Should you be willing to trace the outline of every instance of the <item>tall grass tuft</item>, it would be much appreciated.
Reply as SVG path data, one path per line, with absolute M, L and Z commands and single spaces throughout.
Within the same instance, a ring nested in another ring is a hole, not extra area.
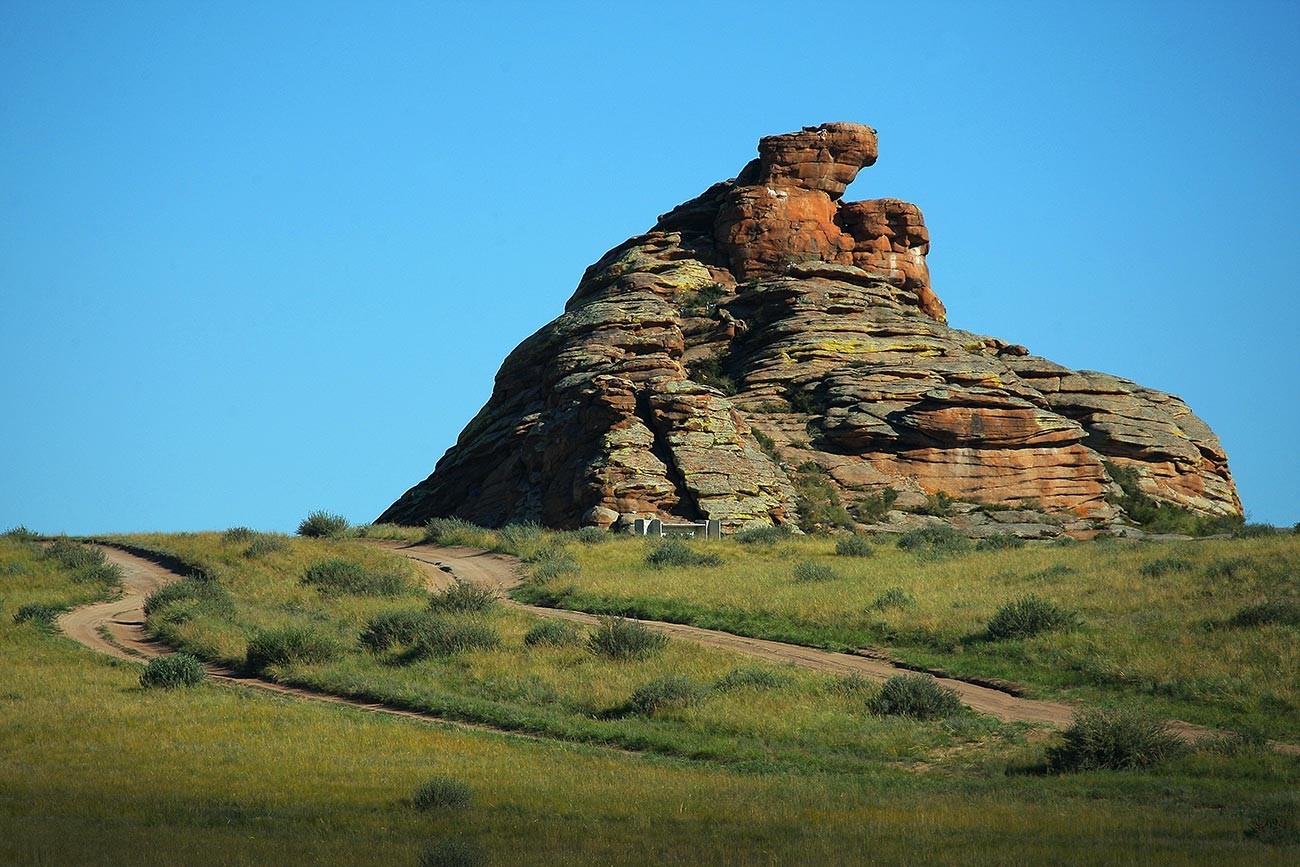
M 410 660 L 450 656 L 464 651 L 497 648 L 500 644 L 500 639 L 495 629 L 486 624 L 476 622 L 433 617 L 421 627 L 413 645 L 407 655 Z
M 243 526 L 238 526 L 227 529 L 222 535 L 222 543 L 228 545 L 239 544 L 249 542 L 255 538 L 258 534 L 250 528 Z
M 738 689 L 751 689 L 758 690 L 779 688 L 793 683 L 793 677 L 786 673 L 756 666 L 741 666 L 731 670 L 716 680 L 713 689 L 723 692 Z
M 1064 743 L 1048 752 L 1049 767 L 1057 772 L 1113 769 L 1132 769 L 1149 767 L 1185 752 L 1186 746 L 1170 729 L 1167 723 L 1133 708 L 1122 707 L 1113 709 L 1095 708 L 1081 711 L 1064 734 Z
M 876 695 L 869 700 L 868 708 L 873 714 L 901 716 L 918 720 L 939 719 L 957 715 L 962 711 L 962 704 L 955 690 L 941 684 L 932 677 L 921 674 L 909 674 L 890 677 Z
M 526 647 L 547 646 L 568 646 L 575 645 L 581 642 L 579 631 L 570 623 L 556 619 L 544 619 L 531 626 L 525 635 L 523 640 Z
M 745 528 L 734 534 L 733 539 L 742 545 L 771 545 L 789 538 L 794 534 L 791 528 L 785 525 L 758 525 Z
M 471 805 L 472 795 L 469 786 L 462 781 L 444 776 L 434 776 L 421 785 L 415 790 L 412 800 L 414 806 L 420 810 L 466 809 Z
M 496 533 L 459 518 L 433 518 L 426 523 L 422 542 L 449 547 L 465 547 L 490 549 L 496 547 L 498 542 Z
M 385 597 L 397 596 L 410 591 L 411 585 L 405 576 L 395 572 L 374 572 L 355 562 L 339 558 L 330 558 L 307 567 L 300 580 L 305 584 L 314 587 L 324 593 Z
M 288 539 L 275 534 L 258 534 L 250 543 L 244 552 L 244 556 L 250 559 L 256 559 L 269 555 L 289 550 L 290 546 Z
M 180 652 L 174 654 L 153 658 L 139 677 L 139 684 L 146 689 L 158 688 L 171 689 L 198 685 L 206 678 L 206 671 L 198 658 L 188 653 Z
M 1300 626 L 1300 604 L 1288 601 L 1266 601 L 1241 607 L 1228 621 L 1229 625 L 1237 627 L 1256 627 L 1270 625 Z
M 480 587 L 463 582 L 458 582 L 447 590 L 431 595 L 428 603 L 430 611 L 461 613 L 484 612 L 494 607 L 497 601 L 497 593 L 490 588 Z
M 678 674 L 669 674 L 649 682 L 637 688 L 628 700 L 627 707 L 637 713 L 649 715 L 664 709 L 681 709 L 699 704 L 707 694 L 707 687 L 691 678 Z
M 593 653 L 615 659 L 644 659 L 662 652 L 669 640 L 667 635 L 650 630 L 639 622 L 615 617 L 601 618 L 599 627 L 588 636 L 588 647 Z
M 835 548 L 836 555 L 854 557 L 867 557 L 874 555 L 874 548 L 871 543 L 866 537 L 853 533 L 846 533 L 837 537 Z
M 915 598 L 900 587 L 890 587 L 877 596 L 870 605 L 870 609 L 881 611 L 891 608 L 912 608 L 915 604 Z
M 363 648 L 373 653 L 380 653 L 396 647 L 410 647 L 430 625 L 433 616 L 430 612 L 412 609 L 398 609 L 381 612 L 370 619 L 358 639 Z
M 810 560 L 798 562 L 794 567 L 793 572 L 794 580 L 801 583 L 811 583 L 835 580 L 838 576 L 836 572 L 831 566 Z
M 30 543 L 39 540 L 40 536 L 23 525 L 18 525 L 5 531 L 0 535 L 15 542 L 24 543 Z
M 904 532 L 898 537 L 897 544 L 899 549 L 909 551 L 922 559 L 939 559 L 966 553 L 973 549 L 970 540 L 948 524 L 935 524 Z
M 60 537 L 45 548 L 44 554 L 46 558 L 54 560 L 64 567 L 73 570 L 102 565 L 106 563 L 106 557 L 102 549 L 82 544 L 65 537 Z
M 174 622 L 184 622 L 196 615 L 202 614 L 227 619 L 234 617 L 235 609 L 233 599 L 226 589 L 212 581 L 190 576 L 155 590 L 146 597 L 143 608 L 146 618 L 161 616 Z
M 339 538 L 347 534 L 349 527 L 348 521 L 342 516 L 321 510 L 312 512 L 298 525 L 297 532 L 299 536 L 318 538 Z
M 657 544 L 646 554 L 645 563 L 655 567 L 717 566 L 723 562 L 721 556 L 714 552 L 698 552 L 689 544 L 680 538 L 669 538 Z
M 481 867 L 487 863 L 481 851 L 465 841 L 453 839 L 446 839 L 430 845 L 423 850 L 417 861 L 417 867 Z
M 21 605 L 13 616 L 13 622 L 18 623 L 30 623 L 42 629 L 52 629 L 59 615 L 68 609 L 66 605 L 57 605 L 35 602 Z
M 289 626 L 268 630 L 259 630 L 249 642 L 246 655 L 246 667 L 256 673 L 261 673 L 271 666 L 326 662 L 336 657 L 341 649 L 337 641 L 331 637 L 307 627 Z

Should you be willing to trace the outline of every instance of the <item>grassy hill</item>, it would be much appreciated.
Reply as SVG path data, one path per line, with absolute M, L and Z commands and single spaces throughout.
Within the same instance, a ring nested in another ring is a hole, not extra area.
M 1074 696 L 1099 704 L 1136 703 L 1153 712 L 1241 731 L 1142 769 L 1050 772 L 1047 761 L 1061 734 L 960 712 L 922 721 L 878 712 L 879 685 L 772 665 L 676 640 L 639 658 L 616 658 L 592 648 L 587 629 L 541 637 L 540 619 L 516 610 L 428 594 L 409 562 L 360 538 L 290 538 L 239 531 L 133 537 L 129 541 L 182 559 L 196 576 L 152 601 L 148 622 L 172 644 L 234 666 L 258 665 L 269 678 L 391 702 L 497 728 L 496 732 L 432 725 L 209 684 L 174 692 L 141 689 L 140 666 L 97 658 L 23 611 L 85 602 L 115 592 L 112 577 L 62 562 L 28 539 L 0 538 L 0 861 L 5 863 L 168 864 L 415 864 L 430 845 L 453 863 L 916 863 L 1290 863 L 1300 854 L 1299 761 L 1263 748 L 1260 734 L 1297 741 L 1295 576 L 1300 540 L 1291 536 L 1163 545 L 1102 544 L 963 552 L 924 543 L 908 550 L 877 542 L 867 557 L 832 539 L 761 537 L 686 549 L 721 555 L 720 565 L 650 565 L 646 541 L 511 528 L 502 534 L 444 523 L 431 532 L 436 539 L 502 548 L 525 558 L 529 579 L 513 592 L 523 598 L 598 612 L 632 613 L 835 647 L 883 646 L 900 658 L 963 675 L 1015 679 L 1035 694 Z M 994 637 L 988 627 L 1002 607 L 1030 593 L 1068 614 L 1063 627 L 1025 638 Z M 465 783 L 472 794 L 469 808 L 420 811 L 410 803 L 417 787 L 434 775 Z M 420 536 L 397 528 L 365 528 L 366 536 Z

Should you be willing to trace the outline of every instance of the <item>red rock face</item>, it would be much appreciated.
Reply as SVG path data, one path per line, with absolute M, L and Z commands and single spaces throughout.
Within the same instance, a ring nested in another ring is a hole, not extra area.
M 635 514 L 720 519 L 728 524 L 793 522 L 805 504 L 791 478 L 817 475 L 847 507 L 889 486 L 901 491 L 900 505 L 939 492 L 1002 507 L 998 512 L 967 505 L 954 520 L 970 533 L 1087 534 L 1121 521 L 1105 460 L 1135 468 L 1146 494 L 1197 512 L 1240 515 L 1241 509 L 1222 448 L 1213 434 L 1180 399 L 1104 374 L 1071 371 L 1004 341 L 950 328 L 925 264 L 931 238 L 917 206 L 894 199 L 841 203 L 846 186 L 878 156 L 875 130 L 859 124 L 828 124 L 760 140 L 759 156 L 739 174 L 665 214 L 651 231 L 617 247 L 588 269 L 562 316 L 525 341 L 505 360 L 489 402 L 426 479 L 393 504 L 379 520 L 413 523 L 451 514 L 491 526 L 528 519 L 560 527 L 628 520 Z

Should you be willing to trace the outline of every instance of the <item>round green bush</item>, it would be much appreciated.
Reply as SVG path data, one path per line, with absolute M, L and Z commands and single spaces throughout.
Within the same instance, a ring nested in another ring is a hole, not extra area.
M 649 715 L 663 709 L 679 709 L 693 706 L 701 702 L 707 693 L 707 688 L 691 678 L 677 674 L 670 674 L 644 684 L 633 692 L 627 704 L 628 708 L 637 713 Z
M 895 715 L 919 720 L 938 719 L 956 715 L 962 711 L 962 705 L 956 690 L 941 684 L 932 677 L 922 674 L 910 674 L 891 677 L 868 703 L 868 710 L 879 715 Z
M 1016 599 L 1002 606 L 988 622 L 987 632 L 990 639 L 999 640 L 1033 637 L 1044 632 L 1074 628 L 1079 622 L 1076 614 L 1050 601 L 1034 595 L 1028 595 Z
M 417 867 L 482 867 L 486 862 L 480 851 L 471 845 L 459 840 L 443 840 L 429 846 L 421 854 L 417 862 Z
M 874 555 L 874 549 L 871 543 L 866 537 L 852 533 L 846 533 L 839 536 L 836 541 L 835 553 L 840 556 L 866 557 Z
M 556 619 L 547 619 L 538 622 L 529 628 L 524 637 L 524 644 L 530 647 L 543 645 L 556 646 L 565 646 L 578 644 L 581 640 L 578 630 L 570 623 Z
M 1097 708 L 1081 711 L 1064 734 L 1064 743 L 1050 751 L 1048 757 L 1049 767 L 1059 772 L 1112 769 L 1131 769 L 1148 767 L 1186 752 L 1186 746 L 1165 722 L 1136 709 L 1123 707 L 1111 709 Z
M 418 787 L 413 794 L 413 803 L 416 808 L 422 810 L 468 809 L 472 801 L 472 794 L 468 785 L 460 780 L 444 776 L 434 776 Z
M 803 561 L 795 565 L 793 572 L 794 580 L 802 583 L 821 582 L 834 580 L 839 576 L 831 566 L 810 561 Z
M 272 665 L 288 665 L 298 663 L 316 663 L 329 661 L 339 653 L 340 647 L 335 639 L 304 627 L 291 626 L 275 629 L 258 631 L 249 642 L 246 655 L 246 665 L 253 672 L 262 672 Z
M 428 604 L 431 611 L 464 613 L 488 611 L 496 605 L 497 595 L 495 590 L 459 581 L 448 589 L 431 595 Z
M 299 536 L 321 538 L 336 538 L 345 535 L 349 528 L 349 523 L 344 517 L 324 511 L 313 511 L 299 525 L 297 532 Z
M 601 618 L 599 627 L 588 636 L 588 647 L 591 652 L 614 659 L 643 659 L 660 653 L 668 643 L 668 635 L 650 630 L 639 622 L 615 617 Z
M 157 657 L 149 661 L 139 680 L 141 686 L 145 688 L 159 688 L 170 689 L 197 685 L 205 679 L 206 672 L 200 660 L 191 654 L 179 652 L 167 656 Z

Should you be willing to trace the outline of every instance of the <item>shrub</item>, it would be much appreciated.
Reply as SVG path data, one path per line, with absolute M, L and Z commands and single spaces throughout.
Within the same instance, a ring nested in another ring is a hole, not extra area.
M 228 619 L 233 617 L 235 610 L 233 601 L 229 593 L 221 586 L 212 581 L 190 576 L 155 590 L 146 597 L 143 608 L 146 618 L 156 616 L 165 611 L 168 619 L 179 621 L 187 620 L 196 614 L 204 614 Z
M 681 709 L 701 703 L 708 690 L 701 684 L 691 678 L 677 674 L 671 674 L 656 679 L 637 688 L 630 697 L 627 706 L 634 712 L 649 715 L 663 709 Z
M 594 653 L 616 659 L 642 659 L 660 653 L 668 643 L 668 636 L 651 630 L 638 622 L 616 617 L 601 618 L 599 627 L 588 636 L 588 648 Z
M 950 495 L 943 491 L 939 491 L 932 494 L 928 494 L 925 503 L 916 509 L 917 514 L 929 515 L 939 517 L 949 517 L 953 515 L 953 505 L 955 501 Z
M 922 674 L 896 675 L 888 679 L 877 694 L 868 703 L 869 712 L 879 715 L 896 715 L 918 720 L 937 719 L 952 716 L 961 712 L 962 704 L 955 690 L 941 684 L 932 677 Z
M 394 572 L 373 572 L 354 562 L 340 558 L 333 558 L 308 566 L 301 578 L 302 583 L 315 587 L 322 592 L 366 596 L 397 596 L 409 591 L 410 585 L 406 577 Z
M 39 627 L 46 628 L 52 627 L 60 614 L 67 610 L 67 606 L 34 602 L 24 604 L 18 608 L 13 617 L 14 623 L 33 623 Z
M 1186 572 L 1193 568 L 1193 564 L 1185 559 L 1173 556 L 1167 556 L 1143 564 L 1139 569 L 1140 574 L 1147 577 L 1159 577 L 1166 574 Z
M 1234 538 L 1265 538 L 1277 535 L 1283 531 L 1278 528 L 1266 523 L 1245 523 L 1231 531 Z
M 866 537 L 853 533 L 840 535 L 836 540 L 835 553 L 840 556 L 866 557 L 874 555 L 874 549 L 871 543 Z
M 484 612 L 495 606 L 497 599 L 497 594 L 495 590 L 462 582 L 458 582 L 443 592 L 430 595 L 429 610 L 437 612 L 455 612 L 459 613 Z
M 189 653 L 181 652 L 151 659 L 139 679 L 140 685 L 145 688 L 162 688 L 168 689 L 198 685 L 206 678 L 206 672 L 200 660 Z
M 874 689 L 872 682 L 855 672 L 837 677 L 828 683 L 825 688 L 831 694 L 843 696 L 848 698 L 857 699 Z
M 349 528 L 349 523 L 344 517 L 323 511 L 313 511 L 299 525 L 297 532 L 299 536 L 321 538 L 337 538 L 346 534 Z
M 289 549 L 290 545 L 288 540 L 282 536 L 271 534 L 259 534 L 252 541 L 244 552 L 245 557 L 254 559 L 271 554 L 278 553 Z
M 808 461 L 798 467 L 791 479 L 796 491 L 796 504 L 799 514 L 799 528 L 806 533 L 824 533 L 839 529 L 853 530 L 854 525 L 853 518 L 842 505 L 836 488 L 832 483 L 826 470 L 814 461 Z
M 850 511 L 857 520 L 865 524 L 874 524 L 884 520 L 898 498 L 899 492 L 891 487 L 887 487 L 877 493 L 864 497 L 850 507 Z
M 714 688 L 719 691 L 726 691 L 745 688 L 756 689 L 766 689 L 779 688 L 794 682 L 790 674 L 756 666 L 742 666 L 733 669 L 718 679 L 714 684 Z
M 450 547 L 493 548 L 497 543 L 496 535 L 491 531 L 459 518 L 433 518 L 426 523 L 422 542 Z
M 460 840 L 442 840 L 426 848 L 418 858 L 417 867 L 480 867 L 487 862 L 478 849 Z
M 290 626 L 271 630 L 259 630 L 249 642 L 246 657 L 246 665 L 251 671 L 259 673 L 274 665 L 289 665 L 297 663 L 316 663 L 328 661 L 336 656 L 340 650 L 338 642 L 330 637 L 304 627 Z
M 610 531 L 594 526 L 583 527 L 573 533 L 574 540 L 583 545 L 599 544 L 611 540 L 614 534 Z
M 879 594 L 871 604 L 870 608 L 879 611 L 883 611 L 890 608 L 911 608 L 915 603 L 914 597 L 901 588 L 892 587 Z
M 1180 754 L 1185 750 L 1185 745 L 1169 728 L 1167 723 L 1132 708 L 1101 709 L 1095 708 L 1078 712 L 1071 726 L 1064 732 L 1064 743 L 1050 750 L 1048 756 L 1049 767 L 1058 772 L 1109 769 L 1127 769 L 1148 767 Z
M 524 644 L 530 647 L 542 645 L 556 646 L 577 645 L 580 641 L 579 632 L 571 623 L 556 619 L 546 619 L 538 622 L 528 629 L 524 637 Z
M 980 539 L 976 545 L 976 551 L 992 551 L 1022 548 L 1026 544 L 1024 539 L 1008 533 L 996 533 Z
M 735 379 L 725 371 L 723 358 L 718 356 L 710 356 L 692 363 L 689 367 L 689 375 L 696 383 L 715 388 L 727 396 L 736 395 L 738 388 Z
M 81 544 L 65 537 L 60 537 L 46 547 L 44 554 L 46 558 L 54 560 L 64 567 L 72 570 L 106 564 L 106 557 L 102 549 Z
M 948 524 L 936 524 L 900 533 L 897 544 L 900 549 L 910 551 L 923 559 L 935 559 L 962 554 L 971 550 L 972 545 L 969 539 Z
M 18 525 L 5 531 L 0 535 L 13 541 L 24 543 L 34 542 L 39 540 L 40 536 L 23 525 Z
M 222 538 L 223 544 L 237 544 L 251 541 L 259 535 L 250 528 L 242 526 L 238 526 L 227 529 L 223 534 Z
M 359 637 L 360 644 L 367 650 L 373 653 L 379 653 L 390 649 L 395 646 L 406 647 L 415 643 L 424 629 L 429 626 L 432 615 L 426 611 L 410 609 L 399 609 L 381 612 L 370 619 Z
M 664 567 L 715 566 L 721 564 L 722 558 L 715 552 L 698 552 L 682 539 L 676 538 L 668 538 L 655 546 L 646 554 L 645 563 L 655 567 Z
M 1267 601 L 1245 606 L 1237 611 L 1228 621 L 1229 625 L 1237 627 L 1255 627 L 1267 625 L 1279 625 L 1300 626 L 1300 604 L 1287 601 Z
M 741 544 L 752 545 L 772 545 L 780 541 L 790 538 L 793 534 L 790 528 L 784 525 L 757 525 L 742 529 L 734 535 L 734 539 Z
M 470 650 L 491 649 L 500 645 L 500 639 L 495 629 L 488 625 L 476 622 L 452 620 L 439 617 L 431 617 L 420 629 L 408 656 L 412 659 L 447 656 Z
M 838 575 L 831 566 L 809 560 L 799 562 L 794 566 L 793 573 L 794 580 L 801 583 L 822 582 L 836 579 Z
M 549 581 L 561 575 L 580 572 L 580 568 L 573 554 L 562 546 L 553 544 L 537 548 L 524 560 L 529 564 L 528 575 L 531 580 L 538 583 Z
M 1025 595 L 1002 606 L 988 622 L 987 633 L 994 640 L 1026 638 L 1045 632 L 1072 628 L 1078 625 L 1078 619 L 1075 613 L 1061 607 L 1050 601 L 1034 595 Z
M 459 780 L 443 776 L 434 776 L 416 788 L 412 799 L 415 807 L 422 810 L 468 809 L 472 800 L 471 790 L 467 784 Z
M 544 540 L 545 529 L 539 524 L 532 522 L 506 524 L 497 531 L 497 543 L 494 547 L 502 552 L 514 554 L 518 557 L 528 547 L 540 544 Z

